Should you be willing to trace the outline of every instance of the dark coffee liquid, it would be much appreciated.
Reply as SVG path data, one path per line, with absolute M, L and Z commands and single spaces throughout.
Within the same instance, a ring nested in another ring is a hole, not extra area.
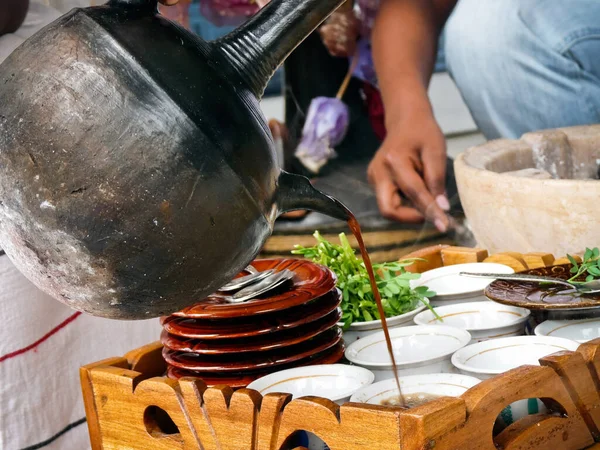
M 364 264 L 368 273 L 371 286 L 376 302 L 381 320 L 388 351 L 391 359 L 396 383 L 399 392 L 397 406 L 405 406 L 398 377 L 396 363 L 393 351 L 392 342 L 390 337 L 386 319 L 379 291 L 377 286 L 371 261 L 368 254 L 362 237 L 360 225 L 352 213 L 348 210 L 348 225 L 354 236 L 357 239 Z
M 423 393 L 415 393 L 411 394 L 407 394 L 406 396 L 394 396 L 381 401 L 380 404 L 384 406 L 403 406 L 406 408 L 412 408 L 440 398 L 441 396 L 433 394 Z

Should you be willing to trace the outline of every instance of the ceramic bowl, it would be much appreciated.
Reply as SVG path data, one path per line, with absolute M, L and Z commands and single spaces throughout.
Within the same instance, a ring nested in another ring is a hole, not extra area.
M 487 301 L 454 304 L 435 308 L 436 313 L 441 317 L 442 321 L 438 320 L 430 310 L 423 311 L 415 316 L 414 321 L 417 325 L 442 325 L 455 327 L 468 331 L 471 335 L 472 343 L 503 337 L 523 335 L 525 330 L 525 325 L 531 313 L 526 309 L 502 305 Z
M 459 350 L 452 357 L 452 363 L 463 374 L 476 377 L 483 380 L 517 367 L 524 365 L 539 365 L 539 359 L 559 351 L 569 350 L 574 351 L 579 345 L 575 342 L 564 338 L 541 336 L 517 336 L 485 341 L 470 345 Z M 547 411 L 545 406 L 539 399 L 525 399 L 510 404 L 499 415 L 505 427 L 527 415 Z
M 494 263 L 467 263 L 447 266 L 431 270 L 423 273 L 419 279 L 411 282 L 412 287 L 425 286 L 438 294 L 430 300 L 433 306 L 440 306 L 471 301 L 478 301 L 487 300 L 484 294 L 484 290 L 493 280 L 489 279 L 471 278 L 458 275 L 461 272 L 496 273 L 508 274 L 515 273 L 513 269 L 506 265 Z
M 436 325 L 429 326 L 413 326 L 394 328 L 389 330 L 398 371 L 400 376 L 418 374 L 452 372 L 453 368 L 450 358 L 453 353 L 470 343 L 471 335 L 466 331 L 451 327 Z M 373 371 L 376 381 L 392 378 L 394 375 L 390 356 L 389 356 L 383 331 L 379 331 L 367 336 L 356 341 L 349 345 L 345 353 L 346 359 L 355 364 Z
M 399 379 L 403 395 L 408 399 L 423 394 L 431 398 L 446 396 L 457 397 L 463 394 L 467 390 L 480 382 L 477 378 L 460 374 L 448 373 L 437 373 L 433 374 L 403 376 Z M 384 405 L 389 399 L 397 396 L 397 387 L 394 379 L 388 379 L 364 387 L 354 393 L 350 399 L 351 402 L 364 403 L 379 405 Z
M 534 329 L 537 336 L 549 336 L 569 339 L 579 343 L 587 342 L 593 339 L 600 338 L 600 318 L 594 318 L 582 320 L 551 320 L 543 322 Z
M 375 377 L 372 372 L 361 367 L 341 364 L 331 364 L 329 365 L 317 365 L 294 368 L 276 372 L 258 379 L 247 386 L 247 388 L 256 390 L 262 395 L 275 392 L 292 394 L 294 398 L 309 396 L 315 396 L 327 398 L 341 405 L 350 399 L 355 392 L 373 383 Z
M 360 322 L 356 322 L 350 325 L 349 329 L 343 332 L 343 339 L 346 347 L 358 339 L 362 338 L 382 329 L 381 320 L 373 320 L 375 321 Z M 387 319 L 387 324 L 389 329 L 400 327 L 409 326 L 413 324 L 414 317 L 421 312 L 426 309 L 426 305 L 420 304 L 417 308 L 404 314 L 388 318 Z M 340 323 L 341 327 L 344 324 Z
M 517 336 L 486 341 L 466 346 L 452 355 L 452 363 L 461 373 L 481 379 L 487 379 L 511 369 L 524 365 L 539 365 L 539 359 L 543 357 L 559 351 L 569 350 L 574 351 L 579 345 L 575 342 L 564 338 L 541 336 Z

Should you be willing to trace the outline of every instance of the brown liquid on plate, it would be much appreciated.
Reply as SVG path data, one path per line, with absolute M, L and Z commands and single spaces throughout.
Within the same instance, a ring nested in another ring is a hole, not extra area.
M 405 404 L 400 385 L 397 372 L 397 368 L 395 358 L 393 352 L 392 342 L 390 336 L 380 294 L 377 286 L 371 261 L 368 254 L 362 237 L 360 225 L 352 213 L 348 210 L 348 225 L 354 236 L 357 239 L 365 267 L 368 273 L 371 286 L 376 302 L 381 320 L 388 351 L 391 359 L 396 383 L 399 393 L 397 406 L 405 406 Z
M 440 395 L 431 394 L 419 392 L 419 393 L 408 394 L 408 395 L 402 397 L 402 403 L 399 396 L 394 396 L 380 401 L 381 406 L 403 406 L 409 409 L 426 403 L 437 399 L 441 397 Z

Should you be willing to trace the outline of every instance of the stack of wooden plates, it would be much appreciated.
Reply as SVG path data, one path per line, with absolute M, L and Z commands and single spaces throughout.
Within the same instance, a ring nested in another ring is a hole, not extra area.
M 258 271 L 287 269 L 294 272 L 294 280 L 283 288 L 266 294 L 267 296 L 240 303 L 230 303 L 217 295 L 211 296 L 180 312 L 162 319 L 163 329 L 161 339 L 164 346 L 163 354 L 168 366 L 168 377 L 175 378 L 186 376 L 199 377 L 208 385 L 227 384 L 233 387 L 243 387 L 259 377 L 277 370 L 306 365 L 336 363 L 342 358 L 344 351 L 341 331 L 336 325 L 341 317 L 341 292 L 335 287 L 336 281 L 334 274 L 326 268 L 306 260 L 292 259 L 255 260 L 252 264 Z

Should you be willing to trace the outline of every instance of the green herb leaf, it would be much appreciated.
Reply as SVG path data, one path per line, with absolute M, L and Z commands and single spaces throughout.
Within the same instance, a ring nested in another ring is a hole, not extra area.
M 339 234 L 339 245 L 328 241 L 317 230 L 313 235 L 316 241 L 315 247 L 294 246 L 292 254 L 302 256 L 315 262 L 326 266 L 337 275 L 337 285 L 342 291 L 343 330 L 348 328 L 353 322 L 362 321 L 379 320 L 380 318 L 364 264 L 357 256 L 344 233 Z M 411 289 L 409 281 L 421 278 L 419 274 L 406 272 L 406 267 L 424 259 L 407 259 L 401 261 L 397 261 L 373 265 L 376 273 L 376 281 L 381 295 L 386 317 L 402 314 L 412 310 L 422 303 L 431 308 L 426 298 L 436 295 L 424 286 Z
M 585 277 L 585 281 L 591 281 L 600 276 L 600 250 L 597 246 L 593 248 L 586 248 L 582 261 L 579 264 L 572 255 L 567 255 L 567 257 L 573 266 L 570 270 L 571 276 L 568 281 L 573 282 L 581 281 L 581 277 Z

